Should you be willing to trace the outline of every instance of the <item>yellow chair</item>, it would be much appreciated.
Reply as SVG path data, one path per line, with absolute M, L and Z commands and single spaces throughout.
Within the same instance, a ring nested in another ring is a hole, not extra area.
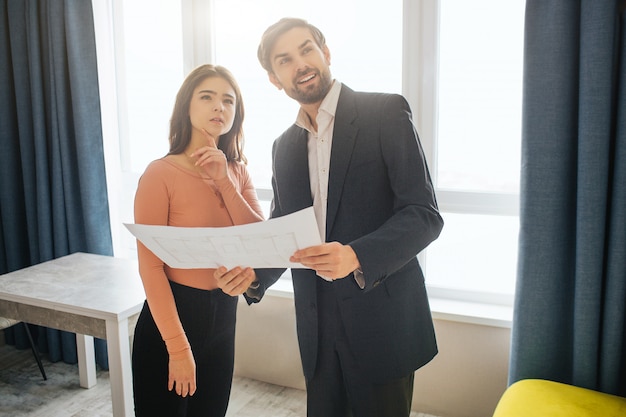
M 528 379 L 518 381 L 509 386 L 501 398 L 492 417 L 612 417 L 626 417 L 626 398 L 607 394 L 579 387 L 551 381 L 536 379 Z

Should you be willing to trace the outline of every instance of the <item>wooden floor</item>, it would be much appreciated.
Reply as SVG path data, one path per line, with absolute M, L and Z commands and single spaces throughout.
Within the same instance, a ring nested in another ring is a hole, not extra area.
M 2 345 L 0 349 L 0 416 L 13 417 L 47 417 L 51 416 L 70 417 L 111 417 L 112 413 L 108 372 L 97 370 L 97 385 L 90 389 L 83 389 L 78 384 L 78 370 L 76 365 L 71 365 L 60 362 L 52 363 L 42 357 L 48 380 L 44 382 L 30 350 L 18 350 L 11 346 Z M 235 377 L 227 417 L 304 417 L 306 413 L 306 393 L 301 390 L 283 387 L 241 377 Z M 413 412 L 410 417 L 435 417 L 424 414 Z

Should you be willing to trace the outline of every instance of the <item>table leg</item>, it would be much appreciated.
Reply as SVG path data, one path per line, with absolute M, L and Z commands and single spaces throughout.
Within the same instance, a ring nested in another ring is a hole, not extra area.
M 130 347 L 128 325 L 128 320 L 118 321 L 106 320 L 106 335 L 109 364 L 109 372 L 113 412 L 113 417 L 129 417 L 134 416 L 134 406 L 132 384 L 131 356 Z
M 80 386 L 87 389 L 95 386 L 97 382 L 96 371 L 95 356 L 94 339 L 92 336 L 80 334 L 76 334 L 77 351 L 79 372 Z

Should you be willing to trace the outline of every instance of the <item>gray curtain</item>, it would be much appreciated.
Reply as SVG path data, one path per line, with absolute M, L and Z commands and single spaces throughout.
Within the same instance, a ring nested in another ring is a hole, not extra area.
M 527 0 L 525 36 L 520 246 L 509 383 L 526 378 L 543 378 L 619 395 L 626 396 L 626 27 L 623 0 Z
M 80 251 L 112 256 L 112 245 L 106 189 L 93 18 L 91 0 L 0 0 L 0 274 Z M 39 328 L 38 345 L 54 361 L 76 362 L 76 347 L 74 334 Z M 102 340 L 96 340 L 97 362 L 107 368 L 106 346 Z M 6 334 L 8 341 L 26 347 L 26 343 L 18 328 Z

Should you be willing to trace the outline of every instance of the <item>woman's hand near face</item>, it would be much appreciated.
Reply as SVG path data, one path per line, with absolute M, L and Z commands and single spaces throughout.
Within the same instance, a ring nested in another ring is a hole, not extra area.
M 196 160 L 194 165 L 201 167 L 206 174 L 213 180 L 219 180 L 228 176 L 228 166 L 226 157 L 222 151 L 218 149 L 214 138 L 205 129 L 201 129 L 203 134 L 207 140 L 207 145 L 195 150 L 190 156 Z

